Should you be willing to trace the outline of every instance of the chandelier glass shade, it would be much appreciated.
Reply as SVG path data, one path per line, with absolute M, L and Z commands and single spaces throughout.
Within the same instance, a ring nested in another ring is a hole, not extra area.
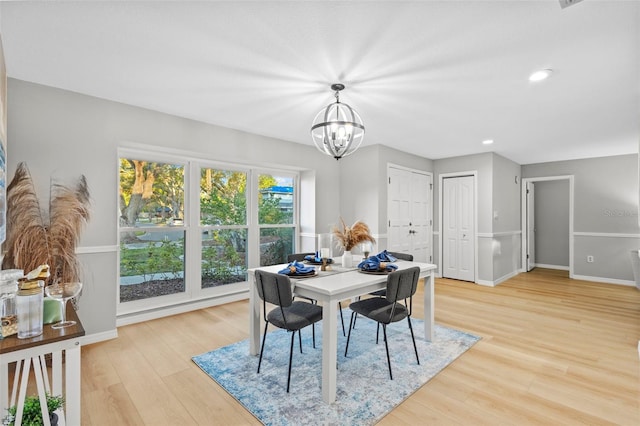
M 363 122 L 359 114 L 347 104 L 339 102 L 339 93 L 345 86 L 341 84 L 332 84 L 331 89 L 335 91 L 335 95 L 336 101 L 328 105 L 319 112 L 314 119 L 311 129 L 311 133 L 314 143 L 319 151 L 331 156 L 337 160 L 354 152 L 359 147 L 363 140 L 365 129 Z

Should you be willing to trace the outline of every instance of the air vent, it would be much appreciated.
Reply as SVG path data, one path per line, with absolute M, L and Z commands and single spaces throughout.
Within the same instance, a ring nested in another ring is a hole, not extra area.
M 563 9 L 570 6 L 580 2 L 583 0 L 559 0 L 559 2 L 561 6 Z

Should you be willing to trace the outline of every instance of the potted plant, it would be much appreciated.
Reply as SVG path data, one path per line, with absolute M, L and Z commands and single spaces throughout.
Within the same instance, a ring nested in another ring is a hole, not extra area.
M 44 424 L 41 410 L 39 397 L 35 394 L 34 396 L 25 397 L 22 420 L 22 426 L 38 426 Z M 58 415 L 53 412 L 62 407 L 64 403 L 64 398 L 61 396 L 52 396 L 47 393 L 46 396 L 47 406 L 50 416 L 50 422 L 51 426 L 57 426 L 58 422 Z M 7 409 L 8 413 L 3 422 L 4 425 L 14 426 L 17 410 L 17 406 L 13 406 Z
M 369 227 L 364 223 L 360 221 L 356 221 L 351 227 L 347 226 L 341 217 L 342 228 L 334 227 L 333 231 L 338 243 L 343 247 L 344 251 L 342 262 L 343 267 L 352 267 L 352 257 L 351 250 L 357 245 L 366 241 L 373 243 L 375 243 L 375 239 L 371 235 Z

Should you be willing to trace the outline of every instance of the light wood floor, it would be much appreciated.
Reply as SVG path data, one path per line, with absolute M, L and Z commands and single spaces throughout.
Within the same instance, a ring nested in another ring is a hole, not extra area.
M 494 288 L 446 279 L 436 280 L 436 323 L 479 334 L 483 339 L 383 419 L 381 425 L 445 424 L 450 425 L 573 425 L 640 425 L 640 362 L 637 348 L 640 337 L 640 291 L 630 287 L 569 280 L 565 271 L 535 270 L 511 279 Z M 192 356 L 247 338 L 248 334 L 248 302 L 244 301 L 119 328 L 117 339 L 82 348 L 82 425 L 215 425 L 260 424 L 246 410 L 192 363 Z M 421 317 L 422 306 L 418 304 L 415 317 Z

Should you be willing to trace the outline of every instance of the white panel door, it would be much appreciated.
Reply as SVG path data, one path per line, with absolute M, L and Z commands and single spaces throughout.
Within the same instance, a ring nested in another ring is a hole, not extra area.
M 388 208 L 388 242 L 387 247 L 388 251 L 411 253 L 416 261 L 427 262 L 432 261 L 432 251 L 431 247 L 432 235 L 432 178 L 430 174 L 422 173 L 404 169 L 389 167 Z
M 431 263 L 431 257 L 432 222 L 431 215 L 432 210 L 431 201 L 431 189 L 432 191 L 431 175 L 417 173 L 411 172 L 412 182 L 412 189 L 410 242 L 411 244 L 410 251 L 413 255 L 415 261 Z
M 405 170 L 394 168 L 389 168 L 388 205 L 388 250 L 396 252 L 409 252 L 410 248 L 410 241 L 411 203 L 411 175 Z
M 526 217 L 527 221 L 526 229 L 527 235 L 526 234 L 527 246 L 527 260 L 526 268 L 527 272 L 532 270 L 535 266 L 535 218 L 534 214 L 535 208 L 535 184 L 532 182 L 527 182 L 526 191 L 527 213 Z
M 443 277 L 451 278 L 469 281 L 475 281 L 475 227 L 474 220 L 475 192 L 473 175 L 443 179 L 443 260 Z

